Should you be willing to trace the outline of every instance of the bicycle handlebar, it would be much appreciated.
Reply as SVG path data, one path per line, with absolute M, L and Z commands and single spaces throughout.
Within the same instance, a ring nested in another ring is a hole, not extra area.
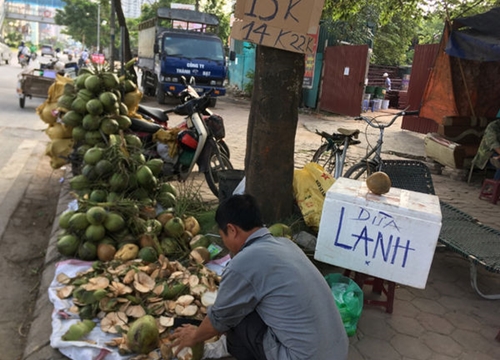
M 385 124 L 376 124 L 375 126 L 374 122 L 375 118 L 368 118 L 363 116 L 355 117 L 354 120 L 364 120 L 369 125 L 374 128 L 381 129 L 383 129 L 391 126 L 395 121 L 398 117 L 406 115 L 417 115 L 419 114 L 419 110 L 415 110 L 409 111 L 404 110 L 395 114 L 395 115 L 389 123 Z

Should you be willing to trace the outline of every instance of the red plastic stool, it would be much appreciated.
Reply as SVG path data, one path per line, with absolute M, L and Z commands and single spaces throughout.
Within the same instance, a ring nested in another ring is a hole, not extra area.
M 483 183 L 479 197 L 479 199 L 485 199 L 489 200 L 494 204 L 496 204 L 500 197 L 500 180 L 486 179 L 483 182 Z
M 392 313 L 395 294 L 395 289 L 396 285 L 393 281 L 389 281 L 362 273 L 356 272 L 353 279 L 358 285 L 362 290 L 364 285 L 371 285 L 373 293 L 384 294 L 387 300 L 380 300 L 370 299 L 364 298 L 364 305 L 370 305 L 381 306 L 385 307 L 387 313 Z M 351 270 L 346 269 L 343 275 L 349 277 Z M 384 282 L 387 282 L 386 286 L 384 286 Z

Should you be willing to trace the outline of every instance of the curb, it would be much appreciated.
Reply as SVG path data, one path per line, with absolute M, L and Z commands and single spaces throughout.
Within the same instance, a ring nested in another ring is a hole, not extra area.
M 48 288 L 54 277 L 55 273 L 55 263 L 64 259 L 58 252 L 56 248 L 57 236 L 59 229 L 58 220 L 60 215 L 67 209 L 67 205 L 72 198 L 69 192 L 69 185 L 68 180 L 71 173 L 70 166 L 67 166 L 66 172 L 59 196 L 58 204 L 44 263 L 44 269 L 41 277 L 37 300 L 33 310 L 32 321 L 25 345 L 22 358 L 24 360 L 38 360 L 42 359 L 49 360 L 62 360 L 68 358 L 55 349 L 50 346 L 51 326 L 51 315 L 53 311 L 53 306 L 48 297 Z

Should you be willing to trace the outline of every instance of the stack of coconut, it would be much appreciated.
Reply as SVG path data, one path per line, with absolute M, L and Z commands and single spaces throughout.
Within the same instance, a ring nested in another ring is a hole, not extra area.
M 104 69 L 85 69 L 73 82 L 66 83 L 57 102 L 57 119 L 54 126 L 62 127 L 66 133 L 71 132 L 71 144 L 74 149 L 73 165 L 81 168 L 81 173 L 70 180 L 70 187 L 78 202 L 78 209 L 65 211 L 59 218 L 60 231 L 56 247 L 62 255 L 88 260 L 100 260 L 92 272 L 74 279 L 61 281 L 65 285 L 59 294 L 61 298 L 72 297 L 75 306 L 72 310 L 80 315 L 82 321 L 63 338 L 69 340 L 82 339 L 93 327 L 89 321 L 97 316 L 100 320 L 102 331 L 126 333 L 138 327 L 143 334 L 145 324 L 157 326 L 152 336 L 131 336 L 135 343 L 126 340 L 126 336 L 115 343 L 124 352 L 146 352 L 159 345 L 160 330 L 173 326 L 172 319 L 178 317 L 201 319 L 209 302 L 201 300 L 204 292 L 212 295 L 216 288 L 216 277 L 201 265 L 210 259 L 209 240 L 200 233 L 200 226 L 193 216 L 177 216 L 175 209 L 178 195 L 176 188 L 169 183 L 163 183 L 158 179 L 163 163 L 160 159 L 146 160 L 143 154 L 143 144 L 137 136 L 125 133 L 131 122 L 128 115 L 136 109 L 142 95 L 132 81 L 123 79 Z

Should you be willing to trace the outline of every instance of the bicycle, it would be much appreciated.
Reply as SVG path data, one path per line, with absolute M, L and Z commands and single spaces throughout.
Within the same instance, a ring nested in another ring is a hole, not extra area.
M 357 163 L 352 166 L 345 172 L 344 177 L 348 178 L 357 179 L 365 175 L 368 176 L 377 171 L 381 171 L 383 166 L 383 162 L 381 155 L 383 142 L 384 130 L 392 125 L 398 117 L 406 115 L 418 115 L 420 111 L 408 111 L 404 110 L 395 114 L 395 115 L 388 124 L 375 123 L 377 118 L 369 118 L 361 116 L 355 118 L 355 120 L 363 120 L 370 126 L 379 130 L 379 137 L 375 146 Z
M 330 134 L 325 132 L 316 130 L 316 133 L 322 137 L 322 144 L 315 152 L 311 161 L 319 164 L 329 173 L 333 175 L 335 179 L 341 177 L 348 146 L 361 143 L 357 139 L 360 132 L 359 130 L 351 130 L 339 128 L 337 133 Z M 336 166 L 336 164 L 341 164 L 340 166 Z
M 325 140 L 314 154 L 312 160 L 320 165 L 336 179 L 342 176 L 347 150 L 350 145 L 359 144 L 360 142 L 356 140 L 360 130 L 354 130 L 338 129 L 339 134 L 334 133 L 330 134 L 323 132 L 315 131 Z M 382 169 L 383 162 L 381 158 L 384 130 L 392 125 L 398 117 L 406 115 L 418 115 L 419 111 L 409 111 L 403 110 L 395 115 L 388 124 L 374 123 L 377 119 L 360 116 L 355 118 L 355 120 L 363 120 L 372 127 L 379 129 L 380 133 L 376 144 L 360 161 L 349 168 L 342 177 L 358 179 L 365 174 L 368 176 L 372 173 Z

